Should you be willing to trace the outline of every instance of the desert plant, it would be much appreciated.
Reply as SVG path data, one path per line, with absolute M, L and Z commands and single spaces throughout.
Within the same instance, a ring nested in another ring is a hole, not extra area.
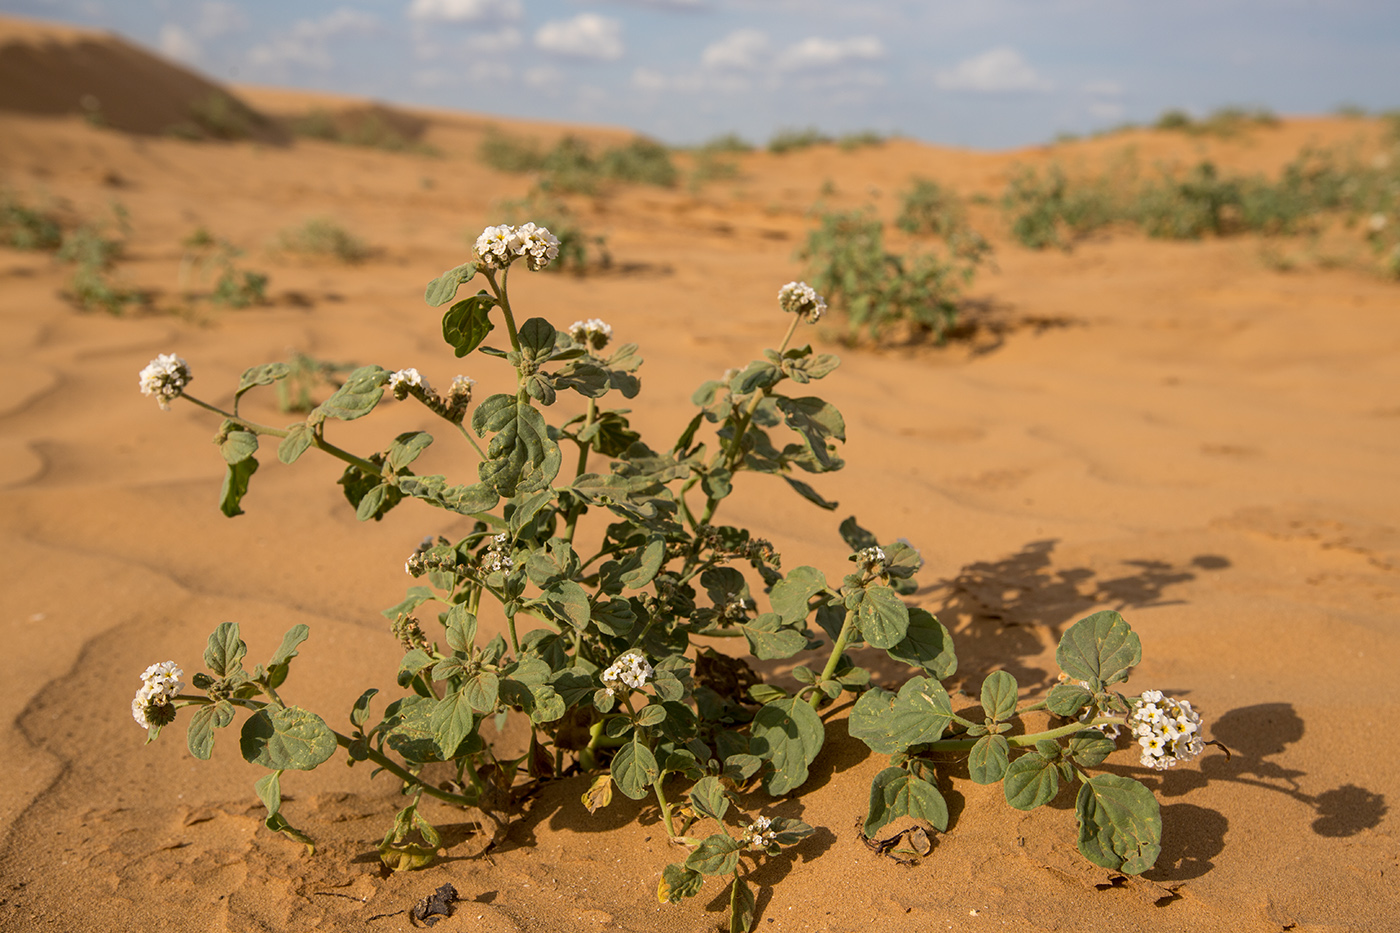
M 398 785 L 407 801 L 379 846 L 380 860 L 391 869 L 416 869 L 435 861 L 443 839 L 417 806 L 424 795 L 507 822 L 534 787 L 578 773 L 590 782 L 581 799 L 590 812 L 609 806 L 615 795 L 654 800 L 668 837 L 688 854 L 663 870 L 657 896 L 663 903 L 697 895 L 709 876 L 725 880 L 732 932 L 751 930 L 758 916 L 750 866 L 788 857 L 813 830 L 800 820 L 744 812 L 759 788 L 776 798 L 802 790 L 826 739 L 821 710 L 853 696 L 849 733 L 891 760 L 873 779 L 863 831 L 870 835 L 906 815 L 946 831 L 951 817 L 940 788 L 949 756 L 965 758 L 972 781 L 1001 785 L 1008 804 L 1025 811 L 1053 801 L 1062 783 L 1077 783 L 1078 848 L 1094 864 L 1133 875 L 1151 867 L 1160 851 L 1161 811 L 1148 787 L 1126 776 L 1088 773 L 1115 751 L 1119 730 L 1130 730 L 1141 765 L 1159 770 L 1202 753 L 1201 719 L 1188 703 L 1151 691 L 1129 698 L 1117 689 L 1141 660 L 1141 642 L 1117 612 L 1098 612 L 1067 629 L 1056 655 L 1066 681 L 1035 701 L 1003 670 L 982 681 L 980 714 L 956 710 L 943 684 L 958 666 L 950 633 L 930 613 L 903 602 L 924 562 L 911 543 L 878 539 L 850 517 L 838 529 L 851 551 L 846 568 L 783 567 L 771 543 L 715 519 L 744 472 L 779 481 L 820 508 L 835 508 L 802 479 L 841 469 L 845 424 L 839 410 L 808 391 L 841 361 L 793 341 L 800 324 L 816 320 L 824 303 L 809 285 L 790 282 L 778 295 L 789 324 L 777 348 L 695 391 L 696 414 L 658 447 L 645 443 L 627 416 L 641 388 L 637 345 L 614 345 L 608 324 L 588 319 L 560 329 L 538 316 L 518 324 L 506 284 L 511 268 L 541 269 L 556 258 L 557 243 L 546 228 L 489 226 L 476 241 L 476 257 L 428 282 L 427 304 L 444 308 L 441 333 L 455 352 L 508 367 L 514 387 L 473 404 L 474 380 L 459 375 L 442 395 L 414 368 L 361 367 L 304 419 L 279 429 L 239 414 L 245 393 L 290 377 L 283 362 L 255 366 L 242 373 L 228 410 L 193 397 L 189 364 L 173 354 L 161 354 L 140 375 L 142 390 L 165 408 L 182 399 L 215 414 L 225 478 L 219 506 L 230 517 L 241 513 L 263 439 L 275 440 L 278 460 L 291 465 L 313 449 L 343 463 L 340 485 L 360 521 L 375 520 L 409 499 L 475 521 L 459 540 L 430 536 L 409 556 L 404 570 L 424 582 L 384 613 L 401 652 L 387 705 L 376 716 L 374 687 L 353 703 L 343 732 L 296 703 L 289 673 L 310 632 L 294 625 L 264 665 L 245 667 L 248 647 L 234 621 L 214 628 L 188 693 L 176 661 L 153 663 L 143 674 L 131 711 L 150 741 L 187 712 L 186 747 L 197 760 L 211 757 L 218 733 L 243 715 L 238 747 L 243 759 L 268 771 L 254 786 L 270 829 L 309 847 L 310 835 L 288 822 L 297 806 L 281 792 L 285 775 L 318 767 L 343 748 L 350 763 L 367 762 Z M 424 431 L 403 432 L 368 457 L 345 450 L 327 436 L 336 423 L 370 416 L 387 396 L 423 405 L 466 441 L 476 481 L 460 484 L 413 469 L 434 438 Z M 760 660 L 783 660 L 819 648 L 815 666 L 796 666 L 797 690 L 763 682 L 746 660 L 712 650 L 716 638 L 729 638 Z M 896 692 L 875 685 L 856 648 L 887 653 L 911 677 Z M 524 721 L 529 744 L 506 753 L 480 727 L 503 718 Z M 562 392 L 580 395 L 584 413 L 550 423 L 545 415 Z M 450 765 L 454 780 L 438 783 L 422 770 L 434 762 Z M 481 620 L 499 613 L 503 631 L 488 638 Z M 458 291 L 476 278 L 485 286 L 459 301 Z M 708 820 L 716 831 L 691 835 Z
M 368 246 L 338 223 L 326 218 L 312 218 L 300 226 L 283 231 L 278 240 L 278 246 L 284 251 L 309 258 L 328 259 L 347 264 L 357 264 L 366 260 L 372 254 Z
M 117 283 L 111 275 L 117 260 L 121 257 L 130 233 L 128 214 L 120 204 L 112 204 L 112 221 L 100 221 L 84 224 L 65 234 L 56 255 L 59 260 L 75 265 L 68 296 L 82 311 L 103 310 L 113 315 L 119 315 L 143 300 L 140 294 Z
M 776 154 L 782 154 L 832 142 L 831 138 L 813 126 L 803 129 L 781 129 L 770 139 L 767 147 L 769 152 Z
M 197 297 L 193 289 L 194 283 L 214 279 L 213 291 L 207 297 L 214 305 L 239 309 L 267 303 L 266 289 L 269 279 L 266 274 L 238 268 L 235 261 L 244 254 L 226 239 L 214 237 L 205 227 L 199 227 L 183 241 L 184 250 L 179 271 L 180 286 L 187 299 L 192 301 Z
M 0 245 L 16 249 L 52 251 L 59 249 L 63 241 L 63 231 L 58 219 L 52 214 L 25 204 L 14 193 L 7 190 L 0 190 Z

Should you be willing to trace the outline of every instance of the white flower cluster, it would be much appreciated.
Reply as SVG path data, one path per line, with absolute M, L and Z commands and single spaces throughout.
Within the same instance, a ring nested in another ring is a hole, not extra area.
M 482 567 L 489 572 L 496 571 L 509 574 L 512 570 L 514 565 L 509 550 L 509 535 L 503 532 L 493 537 L 491 545 L 482 557 Z
M 608 344 L 612 335 L 612 329 L 610 325 L 600 319 L 592 318 L 587 320 L 579 320 L 570 325 L 568 332 L 571 338 L 576 342 L 596 350 L 601 350 Z
M 527 223 L 517 227 L 509 225 L 487 226 L 476 240 L 475 248 L 480 261 L 489 268 L 504 268 L 516 259 L 523 257 L 531 271 L 543 269 L 559 255 L 559 240 L 544 227 L 539 227 L 532 223 Z
M 862 549 L 856 553 L 855 560 L 862 568 L 873 569 L 878 565 L 883 565 L 886 560 L 886 555 L 882 548 L 878 546 L 871 546 Z
M 423 558 L 427 551 L 436 545 L 437 541 L 436 537 L 430 535 L 424 537 L 417 547 L 406 561 L 405 566 L 405 573 L 415 577 L 419 576 L 427 570 Z
M 776 842 L 776 831 L 771 829 L 771 819 L 760 815 L 748 829 L 745 835 L 751 847 L 755 849 L 766 849 Z
M 447 402 L 449 406 L 465 408 L 470 402 L 472 395 L 472 391 L 476 383 L 475 379 L 462 375 L 456 375 L 450 384 L 447 396 Z
M 1384 230 L 1388 223 L 1388 219 L 1384 213 L 1377 212 L 1372 214 L 1368 220 L 1368 228 L 1374 233 L 1378 233 Z
M 646 659 L 638 651 L 628 651 L 616 659 L 613 664 L 602 673 L 601 678 L 608 695 L 612 695 L 619 686 L 624 685 L 633 689 L 640 689 L 654 673 L 654 669 Z
M 160 354 L 147 365 L 139 374 L 139 381 L 141 393 L 146 396 L 154 396 L 162 410 L 170 411 L 170 401 L 181 394 L 182 390 L 192 379 L 192 374 L 185 360 L 173 354 Z
M 814 324 L 821 318 L 827 308 L 825 300 L 811 286 L 804 282 L 793 281 L 783 286 L 780 290 L 778 297 L 782 311 L 803 315 L 809 324 Z
M 1141 762 L 1144 766 L 1159 770 L 1165 770 L 1180 762 L 1190 760 L 1204 751 L 1205 743 L 1199 733 L 1202 723 L 1200 715 L 1192 709 L 1189 701 L 1166 697 L 1159 691 L 1146 691 L 1134 704 L 1127 723 L 1142 749 Z
M 407 368 L 396 371 L 389 376 L 387 384 L 396 399 L 403 400 L 408 396 L 410 387 L 417 387 L 425 393 L 431 393 L 431 388 L 427 381 L 416 368 Z
M 134 697 L 131 707 L 133 718 L 144 729 L 148 729 L 153 725 L 162 725 L 174 719 L 174 710 L 170 703 L 171 699 L 182 691 L 186 685 L 179 679 L 184 672 L 173 660 L 151 665 L 141 674 L 143 684 Z

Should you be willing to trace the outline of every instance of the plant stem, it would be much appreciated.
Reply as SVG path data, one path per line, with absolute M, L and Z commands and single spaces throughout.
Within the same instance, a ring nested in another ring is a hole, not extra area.
M 486 452 L 482 449 L 477 440 L 461 423 L 456 423 L 455 425 L 459 431 L 470 443 L 483 461 L 488 459 Z
M 495 276 L 495 270 L 489 268 L 485 270 L 485 275 L 493 290 L 504 315 L 507 325 L 512 348 L 518 352 L 521 348 L 517 329 L 510 305 L 507 292 L 507 282 L 509 265 L 501 270 L 501 279 L 498 286 Z
M 563 539 L 572 545 L 578 520 L 585 508 L 581 501 L 571 512 L 567 521 Z M 584 474 L 587 468 L 587 462 L 592 443 L 576 439 L 579 447 L 579 455 L 576 468 L 575 479 Z M 580 430 L 580 434 L 588 430 L 593 424 L 596 418 L 597 410 L 597 400 L 590 397 L 583 427 Z
M 1013 747 L 1025 747 L 1034 745 L 1037 741 L 1059 739 L 1101 725 L 1122 725 L 1126 722 L 1123 718 L 1109 717 L 1098 717 L 1087 723 L 1077 722 L 1039 733 L 1008 737 L 1008 744 Z M 970 750 L 977 740 L 970 738 L 964 739 L 947 739 L 928 743 L 925 748 L 932 751 L 963 751 Z
M 665 826 L 669 837 L 673 839 L 677 836 L 673 822 L 671 808 L 663 790 L 664 775 L 660 775 L 653 783 L 652 786 L 658 801 Z
M 258 423 L 226 411 L 183 392 L 181 397 L 198 406 L 219 415 L 254 434 L 286 438 L 290 431 Z M 327 441 L 317 432 L 312 433 L 312 445 L 325 452 L 373 476 L 382 474 L 382 468 L 371 461 L 353 454 Z
M 844 618 L 842 628 L 833 646 L 832 652 L 816 683 L 817 686 L 828 680 L 836 668 L 854 629 L 857 616 L 856 610 L 848 609 Z M 819 689 L 815 689 L 809 699 L 810 706 L 815 710 L 824 694 Z

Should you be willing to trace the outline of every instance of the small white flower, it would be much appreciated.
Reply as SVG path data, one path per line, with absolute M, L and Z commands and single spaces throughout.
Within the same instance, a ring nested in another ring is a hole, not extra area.
M 567 329 L 570 336 L 574 341 L 594 350 L 602 350 L 610 341 L 613 333 L 610 325 L 600 319 L 593 318 L 576 321 Z
M 179 680 L 184 672 L 173 660 L 152 665 L 141 674 L 142 684 L 132 701 L 131 708 L 133 719 L 144 729 L 149 729 L 154 725 L 163 725 L 173 721 L 175 713 L 171 700 L 184 689 L 185 684 Z
M 457 375 L 453 379 L 449 387 L 447 398 L 450 404 L 459 399 L 469 402 L 474 388 L 477 383 L 475 379 L 462 375 Z
M 529 222 L 518 228 L 510 225 L 487 226 L 476 240 L 475 247 L 479 260 L 489 268 L 504 268 L 517 258 L 525 258 L 527 266 L 534 271 L 542 270 L 559 255 L 559 240 L 545 228 Z
M 808 323 L 816 323 L 822 316 L 827 308 L 824 298 L 805 282 L 792 281 L 781 287 L 778 297 L 782 311 L 803 315 Z
M 405 368 L 392 373 L 388 378 L 388 386 L 397 399 L 405 399 L 410 386 L 419 388 L 426 393 L 431 392 L 431 388 L 427 381 L 416 368 Z
M 154 396 L 162 410 L 170 410 L 170 401 L 181 394 L 183 389 L 192 379 L 192 374 L 185 360 L 173 354 L 160 354 L 147 365 L 139 374 L 139 383 L 142 394 L 146 396 Z
M 528 268 L 535 272 L 544 268 L 559 255 L 559 240 L 546 228 L 537 226 L 533 223 L 526 223 L 517 230 L 521 253 L 525 257 Z
M 1188 702 L 1164 696 L 1160 691 L 1146 691 L 1134 703 L 1128 718 L 1128 725 L 1141 747 L 1141 763 L 1146 767 L 1163 770 L 1198 756 L 1204 749 L 1205 743 L 1198 733 L 1202 725 L 1201 718 Z
M 753 849 L 766 849 L 776 841 L 776 831 L 771 831 L 771 818 L 761 816 L 756 818 L 746 832 L 746 837 Z
M 605 689 L 611 691 L 622 685 L 638 690 L 654 675 L 654 669 L 638 651 L 631 650 L 618 657 L 611 666 L 602 673 L 601 678 Z
M 855 558 L 857 563 L 866 569 L 874 569 L 884 564 L 886 560 L 886 553 L 878 546 L 870 546 L 862 549 L 856 553 Z
M 1368 226 L 1371 231 L 1378 233 L 1385 229 L 1388 223 L 1388 219 L 1384 213 L 1376 212 L 1371 215 L 1368 221 Z

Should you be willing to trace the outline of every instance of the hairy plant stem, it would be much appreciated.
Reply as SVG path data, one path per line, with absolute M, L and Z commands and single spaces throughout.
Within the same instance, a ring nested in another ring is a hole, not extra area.
M 459 422 L 454 422 L 457 429 L 470 443 L 483 461 L 489 459 L 486 453 L 481 447 L 475 437 L 468 431 L 464 425 Z
M 1059 739 L 1101 725 L 1125 725 L 1126 719 L 1117 717 L 1098 717 L 1089 722 L 1078 722 L 1037 733 L 1007 737 L 1008 744 L 1013 747 L 1025 747 L 1034 745 L 1038 741 Z M 964 739 L 945 739 L 925 744 L 924 748 L 931 751 L 969 751 L 978 739 L 972 738 Z
M 847 609 L 842 627 L 833 646 L 831 654 L 820 675 L 808 700 L 811 707 L 815 710 L 824 696 L 818 685 L 830 679 L 836 668 L 854 629 L 857 616 L 856 609 Z
M 563 536 L 564 540 L 572 544 L 578 521 L 586 507 L 581 501 L 572 509 L 568 518 Z M 576 467 L 575 480 L 586 472 L 588 457 L 591 447 L 591 442 L 575 440 L 579 447 L 579 455 Z M 580 430 L 580 434 L 586 432 L 594 423 L 597 413 L 597 400 L 590 397 L 583 426 Z
M 504 314 L 512 347 L 517 353 L 521 349 L 518 332 L 510 305 L 507 292 L 507 282 L 509 270 L 509 264 L 501 270 L 501 278 L 498 285 L 494 269 L 488 267 L 483 271 Z
M 666 775 L 662 774 L 653 782 L 652 786 L 658 801 L 665 826 L 670 838 L 674 840 L 677 836 L 673 821 L 671 807 L 664 793 L 663 786 Z
M 286 438 L 290 431 L 258 423 L 229 412 L 182 392 L 180 397 L 196 405 L 219 415 L 254 434 Z M 359 457 L 325 440 L 319 432 L 313 432 L 311 445 L 373 476 L 382 475 L 382 467 L 367 459 Z
M 475 807 L 479 800 L 441 790 L 427 783 L 378 751 L 365 742 L 361 747 L 368 760 L 424 793 L 451 804 L 466 807 Z M 272 704 L 252 700 L 229 698 L 231 704 L 255 711 L 260 711 Z M 193 705 L 204 706 L 213 705 L 216 701 L 206 697 L 178 695 L 173 699 Z M 330 729 L 339 746 L 349 750 L 356 740 Z M 473 785 L 477 783 L 473 772 Z

